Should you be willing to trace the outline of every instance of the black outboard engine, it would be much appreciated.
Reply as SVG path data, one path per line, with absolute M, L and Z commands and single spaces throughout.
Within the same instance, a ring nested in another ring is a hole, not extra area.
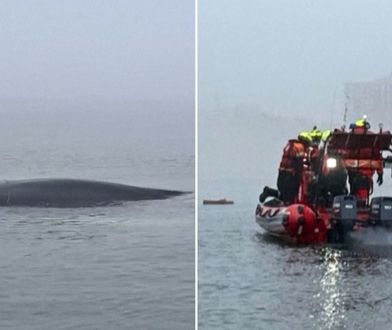
M 345 238 L 347 233 L 353 230 L 355 223 L 357 215 L 357 201 L 355 196 L 351 195 L 340 195 L 334 197 L 333 204 L 333 213 L 332 222 L 333 226 L 331 234 L 329 240 L 335 243 L 345 243 Z
M 370 214 L 369 218 L 370 222 L 374 225 L 379 225 L 388 228 L 392 228 L 392 197 L 373 197 L 370 206 Z

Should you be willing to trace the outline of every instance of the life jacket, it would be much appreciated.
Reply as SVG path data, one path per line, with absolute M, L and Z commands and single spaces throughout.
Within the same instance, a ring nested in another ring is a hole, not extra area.
M 279 170 L 289 171 L 294 173 L 298 173 L 302 168 L 302 163 L 304 158 L 306 154 L 306 149 L 303 143 L 298 140 L 289 140 L 283 151 L 283 153 L 280 165 Z
M 356 171 L 367 177 L 371 178 L 376 171 L 378 175 L 383 174 L 383 160 L 381 159 L 376 160 L 372 159 L 344 159 L 344 165 L 348 170 L 352 171 Z
M 365 126 L 355 126 L 352 131 L 354 132 L 352 133 L 358 134 L 362 134 L 366 133 L 367 130 Z
M 373 191 L 373 176 L 376 171 L 378 175 L 383 175 L 383 162 L 382 155 L 380 151 L 378 151 L 380 157 L 364 159 L 352 158 L 347 158 L 343 160 L 345 166 L 348 171 L 350 186 L 350 190 L 351 194 L 355 194 L 359 199 L 365 201 L 367 204 L 370 195 Z M 371 151 L 364 149 L 364 153 Z

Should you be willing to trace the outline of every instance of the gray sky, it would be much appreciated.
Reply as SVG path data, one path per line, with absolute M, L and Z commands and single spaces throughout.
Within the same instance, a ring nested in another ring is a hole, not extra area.
M 150 100 L 193 104 L 194 92 L 194 2 L 190 0 L 118 0 L 114 1 L 92 0 L 56 0 L 5 0 L 0 2 L 0 99 L 97 99 L 135 101 Z
M 239 105 L 255 106 L 267 112 L 290 113 L 315 113 L 330 116 L 331 110 L 342 112 L 343 89 L 346 82 L 371 80 L 389 75 L 392 70 L 392 45 L 391 41 L 392 21 L 392 2 L 387 0 L 370 1 L 358 0 L 273 0 L 249 0 L 245 1 L 227 0 L 199 0 L 199 45 L 200 111 Z

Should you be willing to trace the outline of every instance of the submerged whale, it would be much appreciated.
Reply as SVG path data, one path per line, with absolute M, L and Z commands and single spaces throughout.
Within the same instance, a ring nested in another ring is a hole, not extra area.
M 180 191 L 156 189 L 139 187 L 107 182 L 72 179 L 36 179 L 34 180 L 26 180 L 6 181 L 0 182 L 0 206 L 58 207 L 81 207 L 102 206 L 120 203 L 126 201 L 131 201 L 152 200 L 165 199 L 186 193 Z

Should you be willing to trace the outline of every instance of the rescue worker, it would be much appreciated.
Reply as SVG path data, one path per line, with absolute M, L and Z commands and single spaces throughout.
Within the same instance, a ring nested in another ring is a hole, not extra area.
M 378 175 L 377 182 L 380 186 L 383 182 L 383 160 L 381 151 L 372 147 L 367 147 L 366 148 L 362 148 L 350 152 L 348 156 L 352 159 L 346 159 L 346 166 L 348 170 L 350 189 L 350 194 L 356 195 L 360 202 L 364 207 L 368 202 L 369 197 L 373 190 L 373 176 L 376 172 Z M 370 124 L 367 120 L 366 114 L 362 119 L 356 121 L 355 124 L 350 125 L 353 134 L 375 134 L 369 130 L 370 128 Z
M 312 145 L 317 146 L 318 146 L 322 138 L 322 134 L 324 134 L 316 127 L 318 126 L 314 126 L 312 130 L 309 133 L 312 140 Z
M 315 174 L 315 180 L 309 187 L 310 194 L 309 200 L 312 202 L 323 200 L 328 206 L 332 201 L 334 196 L 347 193 L 346 183 L 347 177 L 347 172 L 343 167 L 338 166 L 331 171 L 326 167 L 326 163 L 329 156 L 324 155 L 326 144 L 332 133 L 331 130 L 324 130 L 317 135 L 320 140 L 318 149 L 312 150 L 310 156 L 312 167 Z M 340 161 L 338 159 L 336 164 L 340 166 Z
M 307 148 L 311 145 L 312 140 L 308 132 L 303 132 L 299 134 L 298 139 L 293 139 L 289 140 L 283 151 L 281 162 L 279 168 L 277 183 L 278 190 L 268 187 L 269 186 L 264 187 L 263 193 L 259 197 L 260 202 L 263 203 L 267 197 L 273 197 L 278 198 L 286 204 L 294 203 L 298 193 L 301 179 L 303 164 L 306 154 Z
M 318 186 L 317 197 L 319 197 L 326 202 L 326 206 L 331 206 L 334 197 L 340 195 L 346 195 L 348 192 L 346 184 L 347 180 L 347 171 L 343 164 L 341 159 L 336 156 L 332 156 L 336 163 L 335 167 L 329 168 L 327 164 L 330 157 L 329 155 L 325 155 L 322 162 L 322 168 L 318 178 Z
M 350 130 L 351 128 L 354 133 L 363 133 L 367 131 L 371 127 L 369 122 L 367 120 L 367 115 L 364 115 L 363 118 L 362 118 L 358 120 L 354 123 L 350 124 Z
M 330 136 L 332 131 L 328 130 L 324 130 L 323 132 L 319 131 L 315 134 L 313 133 L 314 138 L 312 138 L 318 140 L 317 148 L 313 142 L 313 149 L 310 154 L 310 156 L 312 167 L 316 175 L 319 173 L 321 164 L 321 160 L 320 158 L 324 151 L 325 146 L 326 142 Z
M 306 155 L 307 149 L 313 141 L 309 132 L 301 132 L 299 135 L 297 140 L 290 140 L 284 149 L 282 159 L 280 164 L 277 185 L 280 199 L 285 203 L 289 204 L 294 202 L 298 194 L 300 183 L 301 182 L 303 166 Z
M 378 185 L 383 185 L 383 174 L 382 159 L 378 162 L 374 161 L 375 164 L 379 163 L 380 165 L 375 167 L 372 165 L 367 166 L 366 163 L 372 163 L 368 160 L 358 160 L 358 164 L 364 163 L 365 165 L 358 168 L 349 168 L 348 170 L 350 189 L 350 194 L 357 196 L 359 200 L 366 201 L 365 205 L 369 197 L 373 190 L 373 176 L 375 172 L 378 174 L 377 181 Z

